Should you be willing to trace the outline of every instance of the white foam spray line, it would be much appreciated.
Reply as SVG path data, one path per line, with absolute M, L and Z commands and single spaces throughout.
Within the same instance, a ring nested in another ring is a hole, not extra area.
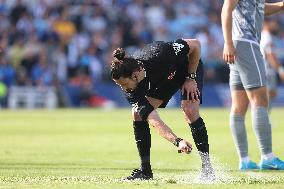
M 114 178 L 103 176 L 54 176 L 47 176 L 29 177 L 31 176 L 23 177 L 16 177 L 0 178 L 0 184 L 40 184 L 55 184 L 53 183 L 62 184 L 80 184 L 84 183 L 95 184 L 100 184 L 125 183 L 139 183 L 162 184 L 240 184 L 284 184 L 284 176 L 280 176 L 276 175 L 271 176 L 271 172 L 244 172 L 242 176 L 238 177 L 234 177 L 230 174 L 230 170 L 227 165 L 220 163 L 214 157 L 213 161 L 213 165 L 215 169 L 216 180 L 211 182 L 200 182 L 199 177 L 200 173 L 199 170 L 182 173 L 183 174 L 171 173 L 172 174 L 167 173 L 166 176 L 162 174 L 158 174 L 153 180 L 145 181 L 138 180 L 130 181 L 125 180 L 122 178 Z
M 232 183 L 232 181 L 236 180 L 229 171 L 231 170 L 229 166 L 225 164 L 220 162 L 220 161 L 217 157 L 211 156 L 210 155 L 210 159 L 215 173 L 215 179 L 213 180 L 209 178 L 209 180 L 202 180 L 200 179 L 201 173 L 201 162 L 200 164 L 196 164 L 192 165 L 191 163 L 190 171 L 186 171 L 182 173 L 178 173 L 176 172 L 171 174 L 171 173 L 162 174 L 154 175 L 154 180 L 158 181 L 160 183 L 169 183 L 173 184 L 177 183 L 182 184 L 220 184 L 224 183 L 224 184 L 228 183 Z M 196 152 L 191 154 L 191 156 L 201 156 Z
M 232 180 L 234 180 L 234 179 L 230 172 L 230 168 L 229 166 L 225 164 L 220 162 L 220 161 L 217 157 L 211 156 L 210 157 L 211 162 L 215 173 L 215 177 L 214 181 L 213 178 L 209 178 L 209 180 L 202 180 L 200 179 L 201 173 L 201 164 L 197 165 L 196 171 L 192 171 L 188 173 L 175 176 L 177 184 L 178 183 L 205 184 L 215 184 L 228 183 Z M 198 152 L 191 155 L 199 156 Z
M 186 171 L 178 173 L 179 172 L 168 173 L 170 172 L 155 174 L 154 179 L 149 181 L 126 181 L 122 179 L 113 179 L 112 182 L 139 182 L 158 183 L 163 184 L 161 183 L 178 184 L 279 184 L 284 183 L 284 175 L 277 176 L 279 175 L 271 175 L 271 172 L 260 171 L 254 172 L 256 171 L 240 172 L 239 170 L 235 170 L 227 164 L 222 162 L 217 156 L 212 156 L 211 154 L 210 158 L 215 174 L 215 180 L 204 181 L 204 180 L 200 181 L 201 169 L 201 163 L 196 164 L 192 164 L 189 166 L 185 166 L 190 169 L 190 171 Z M 193 152 L 190 156 L 199 156 L 198 152 Z

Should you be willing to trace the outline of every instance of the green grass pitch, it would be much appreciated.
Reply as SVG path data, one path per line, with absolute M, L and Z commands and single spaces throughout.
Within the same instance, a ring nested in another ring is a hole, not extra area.
M 217 182 L 213 184 L 201 184 L 197 181 L 200 165 L 200 161 L 195 146 L 191 155 L 178 154 L 175 147 L 157 134 L 154 129 L 151 129 L 152 137 L 151 159 L 155 179 L 148 182 L 125 182 L 121 179 L 129 174 L 133 168 L 137 168 L 139 163 L 133 133 L 130 109 L 111 110 L 85 109 L 73 110 L 68 109 L 51 111 L 43 110 L 19 111 L 9 111 L 1 110 L 0 115 L 0 188 L 64 188 L 68 189 L 89 188 L 124 188 L 128 189 L 137 188 L 211 188 L 221 189 L 248 188 L 254 189 L 263 188 L 273 189 L 284 188 L 284 171 L 260 171 L 238 172 L 238 158 L 233 143 L 228 123 L 229 109 L 202 109 L 201 113 L 207 124 L 212 157 L 217 176 Z M 192 142 L 191 134 L 180 109 L 165 109 L 159 111 L 161 116 L 177 135 Z M 277 156 L 284 158 L 284 109 L 279 109 L 272 110 L 271 117 L 273 128 L 273 149 Z M 246 120 L 249 142 L 249 154 L 254 161 L 259 162 L 259 152 L 255 136 L 250 123 L 250 116 Z

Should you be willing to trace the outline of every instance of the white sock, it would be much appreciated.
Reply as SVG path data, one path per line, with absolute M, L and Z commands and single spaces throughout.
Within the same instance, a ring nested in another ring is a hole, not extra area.
M 261 159 L 262 157 L 262 160 L 268 161 L 267 160 L 269 161 L 273 159 L 275 157 L 273 153 L 268 153 L 270 154 L 266 154 L 262 155 Z
M 241 162 L 248 163 L 249 163 L 250 159 L 249 156 L 247 156 L 242 158 L 241 157 Z

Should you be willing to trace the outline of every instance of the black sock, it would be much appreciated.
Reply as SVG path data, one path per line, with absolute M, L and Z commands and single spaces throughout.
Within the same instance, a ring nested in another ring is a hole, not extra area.
M 209 154 L 209 150 L 208 137 L 206 128 L 202 118 L 200 116 L 196 121 L 190 124 L 189 125 L 191 129 L 192 135 L 196 146 L 199 152 L 206 153 L 207 153 Z
M 141 162 L 141 170 L 146 172 L 150 172 L 151 171 L 150 158 L 151 138 L 151 137 L 149 125 L 147 121 L 134 121 L 133 124 L 135 138 L 137 147 Z

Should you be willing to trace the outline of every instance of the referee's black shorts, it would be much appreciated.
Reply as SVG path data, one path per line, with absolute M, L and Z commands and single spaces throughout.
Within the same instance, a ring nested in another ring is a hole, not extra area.
M 168 82 L 163 86 L 147 95 L 147 96 L 158 99 L 163 100 L 163 102 L 161 106 L 158 108 L 165 108 L 169 101 L 176 92 L 181 89 L 182 86 L 185 81 L 185 76 L 180 76 L 182 77 L 177 77 L 173 80 L 169 82 Z M 202 97 L 203 81 L 203 77 L 204 73 L 203 68 L 203 64 L 201 60 L 198 66 L 196 74 L 197 74 L 196 80 L 198 89 L 199 89 L 200 93 L 199 100 L 200 100 L 200 104 L 202 104 Z M 187 97 L 186 93 L 182 94 L 181 90 L 180 92 L 182 101 L 183 100 L 193 100 L 192 99 L 190 94 L 189 99 L 187 99 Z

